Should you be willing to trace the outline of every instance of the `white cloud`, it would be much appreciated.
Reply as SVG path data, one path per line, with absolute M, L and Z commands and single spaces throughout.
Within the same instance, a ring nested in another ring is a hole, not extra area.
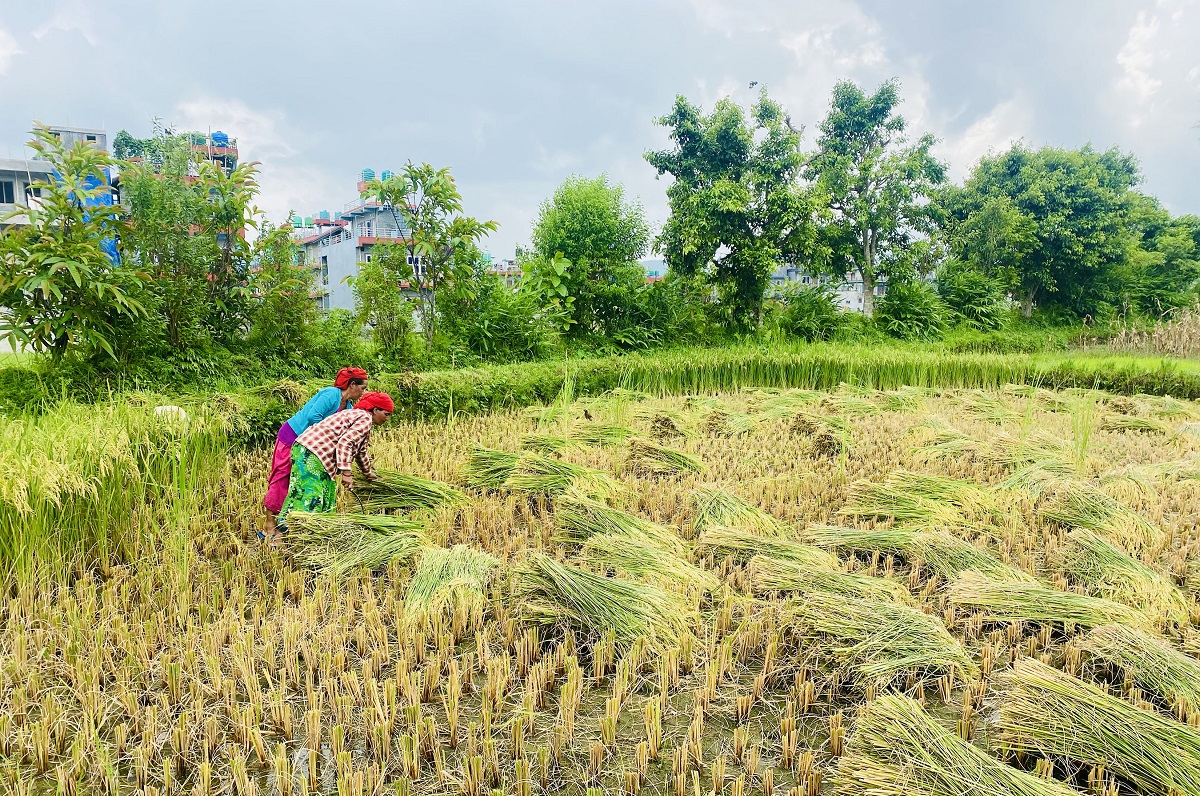
M 55 10 L 50 19 L 33 30 L 33 37 L 40 41 L 53 32 L 64 32 L 77 31 L 94 47 L 98 45 L 101 39 L 97 32 L 92 12 L 91 4 L 82 2 L 78 0 L 71 0 L 71 2 L 61 3 Z
M 972 123 L 960 134 L 947 136 L 937 149 L 939 156 L 949 164 L 951 180 L 958 181 L 963 179 L 979 159 L 985 155 L 1006 150 L 1029 133 L 1033 125 L 1033 115 L 1029 107 L 1016 97 L 999 103 L 986 115 Z
M 1118 90 L 1132 95 L 1139 104 L 1146 107 L 1162 85 L 1162 81 L 1151 74 L 1155 64 L 1159 24 L 1157 16 L 1148 16 L 1145 11 L 1139 11 L 1135 24 L 1131 27 L 1126 41 L 1116 58 L 1117 63 L 1121 66 L 1123 73 L 1117 82 Z M 1131 121 L 1136 128 L 1146 119 L 1140 114 L 1135 114 Z
M 5 30 L 0 29 L 0 75 L 5 74 L 12 59 L 16 56 L 23 53 L 14 37 Z

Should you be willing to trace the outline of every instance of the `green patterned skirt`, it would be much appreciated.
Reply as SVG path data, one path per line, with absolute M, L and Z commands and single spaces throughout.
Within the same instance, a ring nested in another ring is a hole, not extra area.
M 336 483 L 329 475 L 318 457 L 299 444 L 293 444 L 291 451 L 292 466 L 288 492 L 281 510 L 277 518 L 277 523 L 283 523 L 288 513 L 294 510 L 318 513 L 333 512 L 336 508 Z

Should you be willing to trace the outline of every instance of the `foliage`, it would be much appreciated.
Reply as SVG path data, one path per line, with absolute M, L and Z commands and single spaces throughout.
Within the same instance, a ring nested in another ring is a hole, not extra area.
M 951 257 L 938 269 L 936 281 L 938 295 L 946 305 L 955 320 L 971 328 L 981 330 L 994 330 L 1000 328 L 1006 320 L 1008 308 L 1001 283 L 976 266 Z
M 389 367 L 403 367 L 412 362 L 408 344 L 408 336 L 412 326 L 412 306 L 401 290 L 402 280 L 412 273 L 405 247 L 390 243 L 374 246 L 372 261 L 359 264 L 358 276 L 351 278 L 356 304 L 356 318 L 359 325 L 369 329 L 374 343 L 376 355 L 381 363 Z
M 521 361 L 538 358 L 548 353 L 554 330 L 549 314 L 544 311 L 532 292 L 508 288 L 499 277 L 488 273 L 486 263 L 479 259 L 472 274 L 460 281 L 460 289 L 443 300 L 440 309 L 450 335 L 473 354 L 485 360 L 506 361 Z
M 317 312 L 311 297 L 315 280 L 310 269 L 297 263 L 297 246 L 290 238 L 291 226 L 275 227 L 265 223 L 254 246 L 256 269 L 253 282 L 257 300 L 251 312 L 251 326 L 248 340 L 253 348 L 271 357 L 283 360 L 299 358 L 308 353 L 310 332 L 317 319 Z
M 50 164 L 56 175 L 51 179 L 33 184 L 41 197 L 29 207 L 18 207 L 5 221 L 19 215 L 27 216 L 29 223 L 0 232 L 0 308 L 0 340 L 38 352 L 49 352 L 56 361 L 73 352 L 89 355 L 101 352 L 115 358 L 115 325 L 121 318 L 138 318 L 147 314 L 140 298 L 145 279 L 134 269 L 123 266 L 104 246 L 117 237 L 118 224 L 107 173 L 113 162 L 105 153 L 80 141 L 69 149 L 43 125 L 38 127 L 29 146 Z
M 568 332 L 575 321 L 574 312 L 576 296 L 572 295 L 568 283 L 568 274 L 573 264 L 557 251 L 551 258 L 527 257 L 522 265 L 523 273 L 519 289 L 528 298 L 542 303 L 549 323 L 559 331 Z
M 533 230 L 533 269 L 559 279 L 557 285 L 551 278 L 549 286 L 563 299 L 571 299 L 565 326 L 568 336 L 619 337 L 629 324 L 636 292 L 644 282 L 644 273 L 637 260 L 646 253 L 649 241 L 649 230 L 640 204 L 626 202 L 622 185 L 610 185 L 606 175 L 593 179 L 576 176 L 568 178 L 542 206 Z M 556 265 L 563 265 L 562 273 L 552 273 Z
M 669 129 L 674 148 L 645 154 L 660 176 L 668 173 L 674 180 L 667 190 L 671 214 L 656 242 L 672 272 L 687 276 L 702 274 L 716 290 L 721 321 L 728 330 L 744 332 L 757 328 L 761 320 L 764 295 L 771 273 L 779 262 L 798 262 L 809 257 L 814 247 L 813 204 L 811 193 L 797 183 L 804 160 L 800 150 L 800 132 L 791 125 L 790 116 L 762 90 L 747 119 L 744 110 L 727 98 L 719 101 L 709 115 L 679 95 L 671 112 L 657 121 Z
M 930 153 L 936 139 L 927 133 L 910 146 L 904 135 L 906 120 L 895 111 L 900 101 L 898 83 L 894 80 L 886 82 L 870 97 L 851 81 L 839 82 L 834 88 L 830 112 L 820 126 L 817 151 L 807 164 L 806 172 L 829 203 L 831 214 L 821 226 L 821 239 L 828 250 L 828 260 L 816 263 L 820 269 L 843 280 L 857 271 L 863 283 L 863 313 L 869 317 L 873 315 L 875 286 L 882 281 L 924 272 L 911 261 L 912 242 L 931 228 L 925 200 L 945 178 L 945 166 Z
M 808 286 L 794 281 L 784 287 L 777 299 L 780 309 L 776 316 L 779 327 L 788 334 L 810 342 L 829 340 L 845 325 L 843 313 L 837 305 L 833 289 L 828 283 L 814 283 Z
M 1184 306 L 1194 299 L 1200 277 L 1200 217 L 1189 215 L 1174 217 L 1154 198 L 1136 194 L 1133 201 L 1131 222 L 1137 245 L 1132 249 L 1122 280 L 1121 307 L 1161 318 L 1170 309 Z
M 314 365 L 322 365 L 325 372 L 334 372 L 341 367 L 349 365 L 364 366 L 370 358 L 370 353 L 362 334 L 362 325 L 356 314 L 344 309 L 333 309 L 315 324 L 311 332 L 311 359 Z
M 891 336 L 906 340 L 935 340 L 944 333 L 946 326 L 946 309 L 934 288 L 925 281 L 917 279 L 903 279 L 889 284 L 887 292 L 880 300 L 875 316 L 875 322 Z
M 947 239 L 955 256 L 973 264 L 1013 292 L 1027 318 L 1036 306 L 1093 316 L 1119 303 L 1121 273 L 1134 243 L 1128 222 L 1137 199 L 1131 190 L 1140 177 L 1135 159 L 1114 149 L 1099 153 L 1088 147 L 1070 150 L 1047 147 L 1034 151 L 1019 143 L 1006 152 L 982 158 L 961 188 L 949 188 L 938 197 L 938 207 Z
M 454 290 L 463 269 L 469 269 L 477 258 L 476 244 L 489 232 L 499 228 L 495 221 L 481 222 L 472 217 L 461 215 L 463 208 L 462 197 L 448 168 L 436 169 L 428 163 L 416 164 L 409 161 L 400 172 L 383 180 L 373 180 L 366 187 L 362 196 L 374 198 L 390 210 L 399 228 L 407 231 L 404 245 L 407 263 L 412 265 L 413 275 L 411 280 L 417 288 L 422 327 L 428 348 L 432 348 L 437 332 L 437 300 L 444 290 Z

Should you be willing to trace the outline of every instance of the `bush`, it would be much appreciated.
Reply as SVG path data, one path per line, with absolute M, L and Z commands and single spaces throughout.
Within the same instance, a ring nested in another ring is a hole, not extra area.
M 335 371 L 341 367 L 351 365 L 364 366 L 370 362 L 371 357 L 369 348 L 362 336 L 361 325 L 352 313 L 343 309 L 336 309 L 329 312 L 314 328 L 311 341 L 314 365 L 322 365 L 325 370 Z
M 793 283 L 783 288 L 778 300 L 781 309 L 776 316 L 778 327 L 787 334 L 812 342 L 832 339 L 842 327 L 846 326 L 845 315 L 837 305 L 833 290 L 829 285 L 818 284 L 809 286 Z
M 0 368 L 0 414 L 15 415 L 27 412 L 38 413 L 48 405 L 52 399 L 48 389 L 40 376 L 33 370 L 18 367 Z
M 888 284 L 887 293 L 877 302 L 874 317 L 876 324 L 892 337 L 907 340 L 935 340 L 941 337 L 946 327 L 946 308 L 931 285 L 923 280 L 899 280 Z
M 533 295 L 506 287 L 498 277 L 484 275 L 474 283 L 472 293 L 447 296 L 439 300 L 439 311 L 443 318 L 441 329 L 445 332 L 450 350 L 459 347 L 465 353 L 482 360 L 525 361 L 545 356 L 551 350 L 554 331 L 548 318 Z M 456 356 L 454 361 L 463 362 L 463 356 Z
M 937 272 L 937 287 L 938 295 L 950 310 L 952 318 L 971 328 L 987 331 L 1001 328 L 1008 316 L 1008 307 L 1002 288 L 998 283 L 976 268 L 959 260 L 952 259 L 943 265 Z

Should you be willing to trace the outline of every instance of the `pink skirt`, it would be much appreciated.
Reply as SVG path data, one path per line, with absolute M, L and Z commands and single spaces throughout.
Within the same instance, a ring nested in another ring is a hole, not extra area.
M 263 504 L 266 510 L 272 514 L 278 514 L 282 508 L 288 492 L 291 467 L 291 449 L 298 435 L 294 432 L 289 423 L 284 422 L 279 430 L 273 456 L 268 488 Z

